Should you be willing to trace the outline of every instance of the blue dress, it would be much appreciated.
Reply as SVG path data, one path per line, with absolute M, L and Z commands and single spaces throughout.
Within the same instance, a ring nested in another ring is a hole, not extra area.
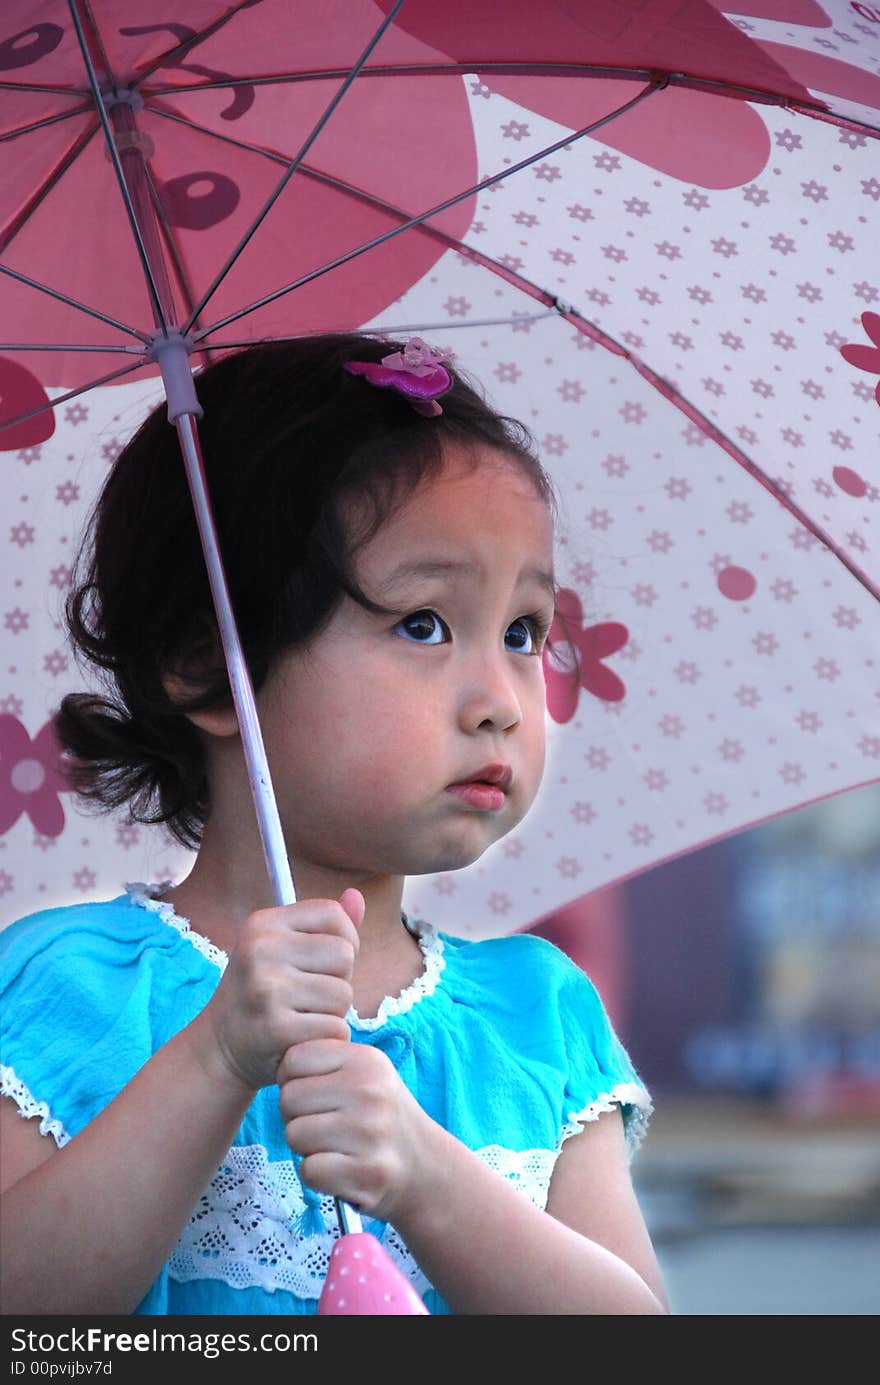
M 564 953 L 542 938 L 525 934 L 471 943 L 417 923 L 425 971 L 397 997 L 384 1000 L 375 1019 L 349 1014 L 353 1041 L 381 1047 L 424 1110 L 541 1208 L 546 1202 L 553 1167 L 564 1141 L 600 1113 L 621 1106 L 630 1158 L 645 1133 L 653 1105 L 588 978 Z M 63 1146 L 88 1124 L 150 1058 L 206 1005 L 220 980 L 227 956 L 198 934 L 147 886 L 137 885 L 115 900 L 49 909 L 22 919 L 0 932 L 0 1092 L 15 1100 L 23 1117 L 39 1117 L 41 1132 Z M 143 1314 L 314 1314 L 338 1227 L 333 1198 L 303 1187 L 284 1135 L 276 1086 L 258 1091 L 233 1142 L 164 1267 L 136 1311 Z M 392 1226 L 367 1222 L 434 1315 L 450 1312 Z

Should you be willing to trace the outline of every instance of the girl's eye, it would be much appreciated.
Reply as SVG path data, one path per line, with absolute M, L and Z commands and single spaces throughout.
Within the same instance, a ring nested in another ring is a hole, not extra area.
M 426 645 L 438 645 L 446 642 L 449 637 L 448 627 L 435 611 L 428 609 L 423 609 L 410 614 L 397 623 L 394 629 L 410 641 Z M 537 616 L 529 616 L 516 619 L 508 628 L 505 638 L 507 648 L 514 652 L 530 655 L 540 654 L 549 626 L 544 618 Z
M 513 642 L 507 646 L 519 653 L 532 654 L 540 653 L 541 632 L 536 621 L 532 616 L 516 619 L 508 628 L 506 639 L 510 640 L 512 635 Z
M 395 630 L 402 632 L 406 637 L 414 642 L 425 644 L 439 644 L 444 642 L 443 638 L 446 627 L 444 623 L 436 613 L 430 610 L 420 610 L 404 618 L 395 626 Z

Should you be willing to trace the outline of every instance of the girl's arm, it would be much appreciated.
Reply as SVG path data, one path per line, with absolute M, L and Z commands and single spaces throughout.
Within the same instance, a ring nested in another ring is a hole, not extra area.
M 289 1047 L 318 1039 L 348 1042 L 349 1029 L 343 1018 L 352 1002 L 351 977 L 359 943 L 354 918 L 364 916 L 360 893 L 348 890 L 349 904 L 318 899 L 253 914 L 246 922 L 220 984 L 206 1007 L 139 1070 L 110 1104 L 61 1149 L 20 1116 L 10 1099 L 0 1099 L 0 1302 L 3 1313 L 131 1313 L 161 1269 L 198 1200 L 230 1146 L 256 1090 L 274 1083 L 280 1057 Z
M 393 1222 L 429 1280 L 455 1312 L 466 1314 L 605 1315 L 669 1313 L 669 1307 L 654 1252 L 630 1180 L 620 1113 L 611 1112 L 585 1125 L 581 1133 L 567 1140 L 554 1168 L 546 1212 L 538 1209 L 466 1147 L 435 1125 L 428 1157 L 407 1204 L 398 1210 Z
M 301 1044 L 284 1055 L 278 1071 L 281 1107 L 289 1146 L 303 1156 L 299 1174 L 313 1187 L 336 1195 L 396 1228 L 428 1279 L 455 1312 L 465 1314 L 661 1314 L 669 1312 L 662 1281 L 630 1179 L 620 1112 L 607 1113 L 565 1142 L 553 1172 L 546 1211 L 537 1208 L 461 1142 L 428 1116 L 401 1080 L 385 1053 L 369 1045 L 321 1041 Z
M 162 1267 L 201 1194 L 228 1149 L 253 1095 L 253 1089 L 229 1076 L 228 1068 L 212 1059 L 212 1044 L 199 1041 L 199 1018 L 167 1044 L 143 1068 L 108 1107 L 63 1148 L 57 1149 L 51 1136 L 40 1136 L 36 1120 L 23 1120 L 10 1099 L 0 1099 L 0 1179 L 0 1310 L 6 1314 L 82 1313 L 128 1314 L 136 1307 Z

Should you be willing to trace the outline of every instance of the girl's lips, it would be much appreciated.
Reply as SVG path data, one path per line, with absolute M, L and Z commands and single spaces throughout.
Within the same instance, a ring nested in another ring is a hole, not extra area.
M 498 811 L 505 805 L 506 795 L 503 789 L 496 785 L 478 782 L 468 782 L 449 786 L 446 791 L 452 794 L 472 807 L 486 811 Z

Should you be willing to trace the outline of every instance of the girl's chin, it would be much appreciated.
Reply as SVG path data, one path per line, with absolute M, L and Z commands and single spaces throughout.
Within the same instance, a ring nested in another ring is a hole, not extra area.
M 402 873 L 408 875 L 423 875 L 464 869 L 478 861 L 488 848 L 494 844 L 502 834 L 492 834 L 489 840 L 487 834 L 481 834 L 484 838 L 477 843 L 475 834 L 468 834 L 471 840 L 449 840 L 439 845 L 435 844 L 421 859 L 417 864 L 412 864 Z

